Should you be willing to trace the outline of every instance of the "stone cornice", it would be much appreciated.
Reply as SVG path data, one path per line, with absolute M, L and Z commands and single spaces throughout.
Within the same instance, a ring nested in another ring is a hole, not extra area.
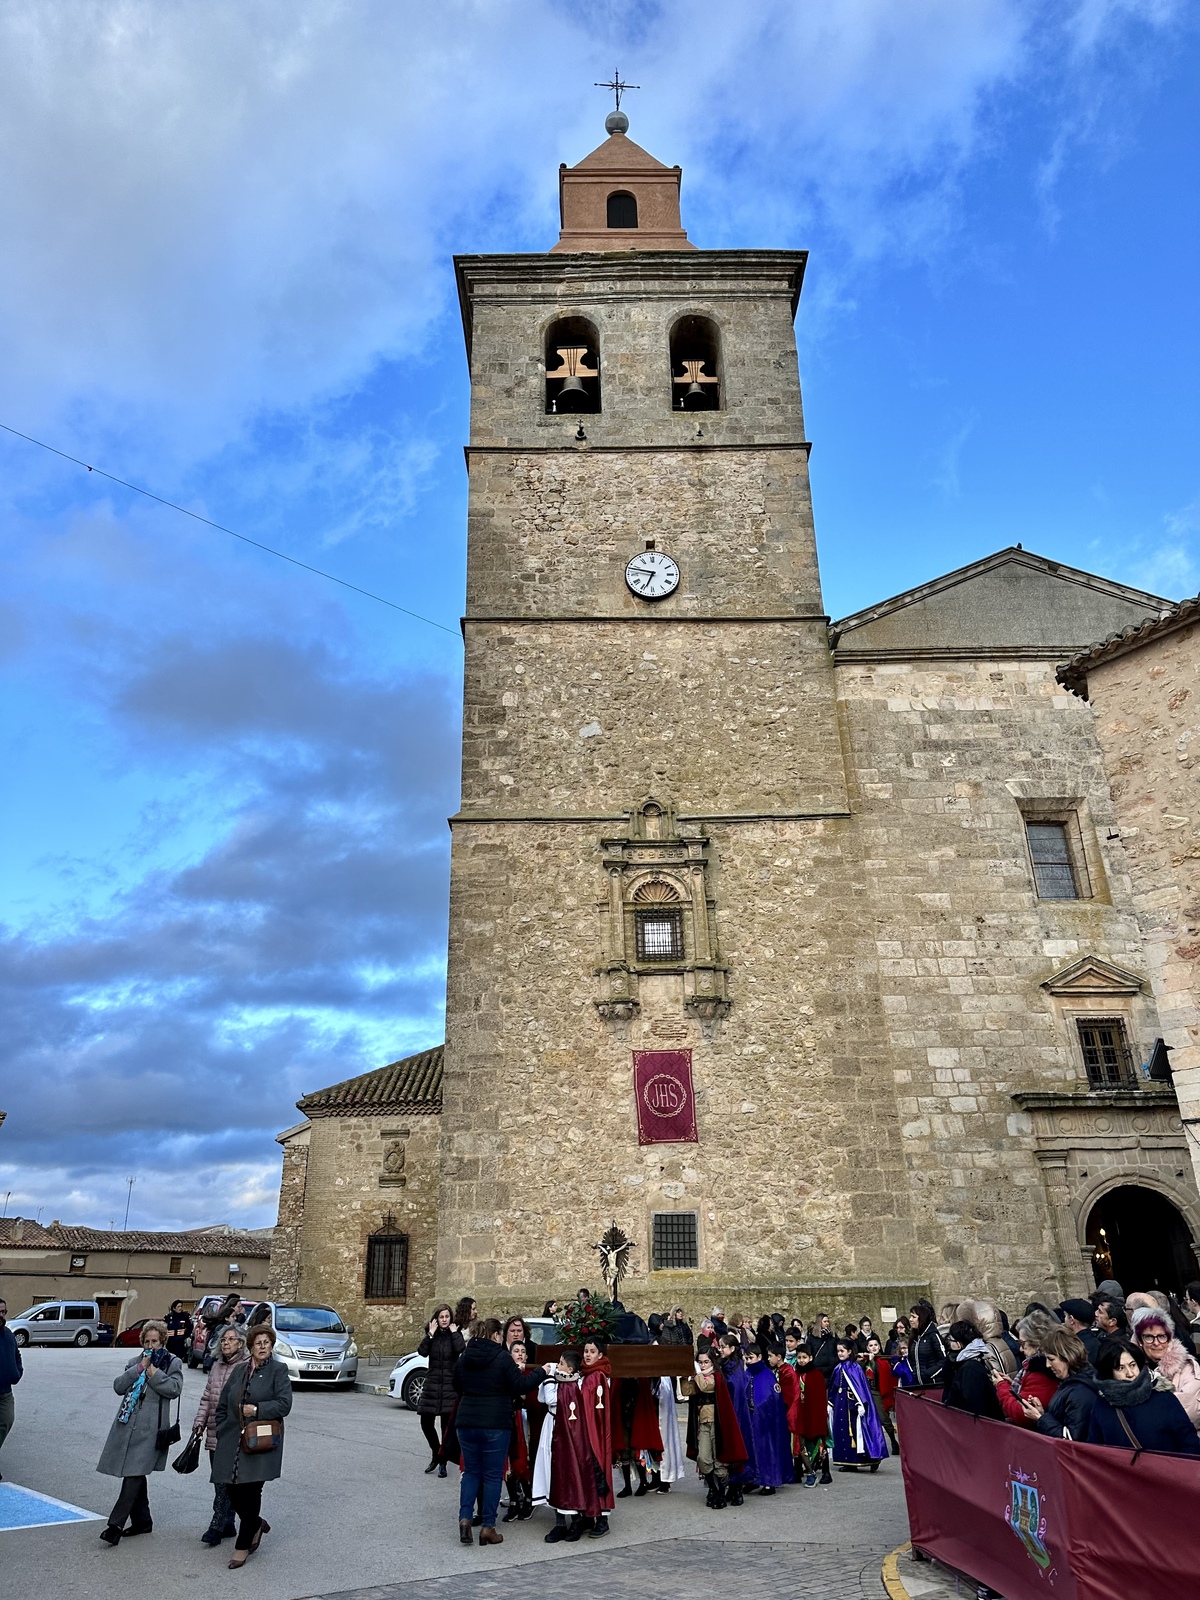
M 1177 1099 L 1173 1088 L 1152 1087 L 1142 1089 L 1094 1091 L 1043 1091 L 1014 1093 L 1011 1097 L 1020 1109 L 1028 1111 L 1134 1110 L 1173 1109 L 1177 1107 Z
M 482 811 L 461 811 L 447 819 L 450 826 L 468 823 L 521 823 L 550 825 L 571 824 L 592 826 L 628 822 L 627 813 L 560 813 L 545 811 L 516 812 Z M 849 820 L 853 813 L 847 808 L 830 808 L 821 810 L 723 813 L 719 812 L 678 813 L 679 822 L 733 824 L 769 821 L 808 821 Z
M 473 303 L 489 291 L 506 300 L 539 289 L 538 299 L 551 299 L 572 285 L 587 286 L 589 299 L 603 298 L 605 294 L 635 294 L 642 300 L 655 296 L 702 295 L 705 290 L 723 298 L 745 292 L 760 300 L 775 280 L 780 294 L 787 296 L 794 317 L 801 289 L 808 252 L 787 250 L 647 251 L 630 250 L 621 252 L 475 255 L 455 257 L 455 269 L 468 357 L 473 343 Z
M 469 467 L 471 455 L 549 455 L 602 453 L 615 454 L 689 454 L 697 452 L 767 452 L 799 450 L 810 456 L 813 444 L 807 440 L 760 441 L 719 443 L 701 440 L 647 444 L 603 444 L 572 439 L 562 444 L 521 444 L 517 443 L 469 444 L 463 446 L 464 456 Z M 570 420 L 575 421 L 575 416 L 587 413 L 573 414 Z

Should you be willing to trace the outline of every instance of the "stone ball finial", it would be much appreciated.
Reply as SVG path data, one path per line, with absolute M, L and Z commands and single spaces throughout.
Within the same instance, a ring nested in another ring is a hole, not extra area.
M 629 119 L 625 113 L 618 109 L 609 113 L 606 118 L 605 125 L 606 130 L 610 135 L 619 133 L 623 134 L 627 133 L 629 126 Z

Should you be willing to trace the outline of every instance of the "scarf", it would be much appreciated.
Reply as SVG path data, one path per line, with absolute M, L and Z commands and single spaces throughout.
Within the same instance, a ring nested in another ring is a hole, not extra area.
M 1128 1409 L 1141 1405 L 1155 1392 L 1154 1373 L 1147 1367 L 1140 1371 L 1136 1379 L 1132 1381 L 1114 1379 L 1097 1381 L 1097 1386 L 1102 1397 L 1115 1409 Z
M 129 1424 L 146 1387 L 148 1369 L 143 1369 L 138 1375 L 133 1386 L 124 1398 L 116 1419 L 119 1424 Z
M 975 1357 L 984 1358 L 988 1355 L 988 1348 L 982 1338 L 976 1338 L 956 1354 L 955 1359 L 956 1364 Z

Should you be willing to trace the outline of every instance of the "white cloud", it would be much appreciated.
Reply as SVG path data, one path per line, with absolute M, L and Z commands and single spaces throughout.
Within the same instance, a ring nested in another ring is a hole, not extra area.
M 299 408 L 355 385 L 380 359 L 419 348 L 433 313 L 450 301 L 449 249 L 547 247 L 554 238 L 555 167 L 598 143 L 605 100 L 591 81 L 606 76 L 615 52 L 642 92 L 629 98 L 635 135 L 665 159 L 684 163 L 692 231 L 711 244 L 742 228 L 766 239 L 820 214 L 863 252 L 918 242 L 942 227 L 955 173 L 974 148 L 985 98 L 1026 67 L 1037 7 L 1014 0 L 843 0 L 835 7 L 770 2 L 735 6 L 667 0 L 650 14 L 572 14 L 552 0 L 454 1 L 432 8 L 383 0 L 181 0 L 167 8 L 147 0 L 11 0 L 0 20 L 0 301 L 1 399 L 10 419 L 70 419 L 85 437 L 138 432 L 148 451 L 169 444 L 191 459 L 225 442 L 264 408 Z M 1075 11 L 1078 38 L 1093 42 L 1131 14 L 1159 23 L 1173 14 L 1167 0 L 1088 0 Z

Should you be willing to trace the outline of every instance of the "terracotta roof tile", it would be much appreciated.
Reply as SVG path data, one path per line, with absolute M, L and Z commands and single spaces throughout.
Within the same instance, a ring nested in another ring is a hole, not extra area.
M 141 1230 L 104 1230 L 55 1224 L 46 1229 L 30 1219 L 0 1219 L 0 1244 L 62 1249 L 80 1253 L 97 1252 L 153 1252 L 191 1256 L 221 1256 L 266 1259 L 271 1255 L 271 1238 L 262 1234 L 200 1230 L 188 1232 L 157 1232 Z M 13 1240 L 13 1224 L 18 1221 L 23 1222 L 20 1240 Z
M 1087 674 L 1090 668 L 1139 648 L 1182 627 L 1200 620 L 1200 595 L 1179 603 L 1156 616 L 1112 634 L 1075 655 L 1057 668 L 1057 679 L 1074 693 L 1085 694 Z
M 297 1102 L 297 1108 L 308 1117 L 347 1115 L 403 1115 L 436 1114 L 441 1112 L 444 1047 L 440 1046 L 307 1095 Z

